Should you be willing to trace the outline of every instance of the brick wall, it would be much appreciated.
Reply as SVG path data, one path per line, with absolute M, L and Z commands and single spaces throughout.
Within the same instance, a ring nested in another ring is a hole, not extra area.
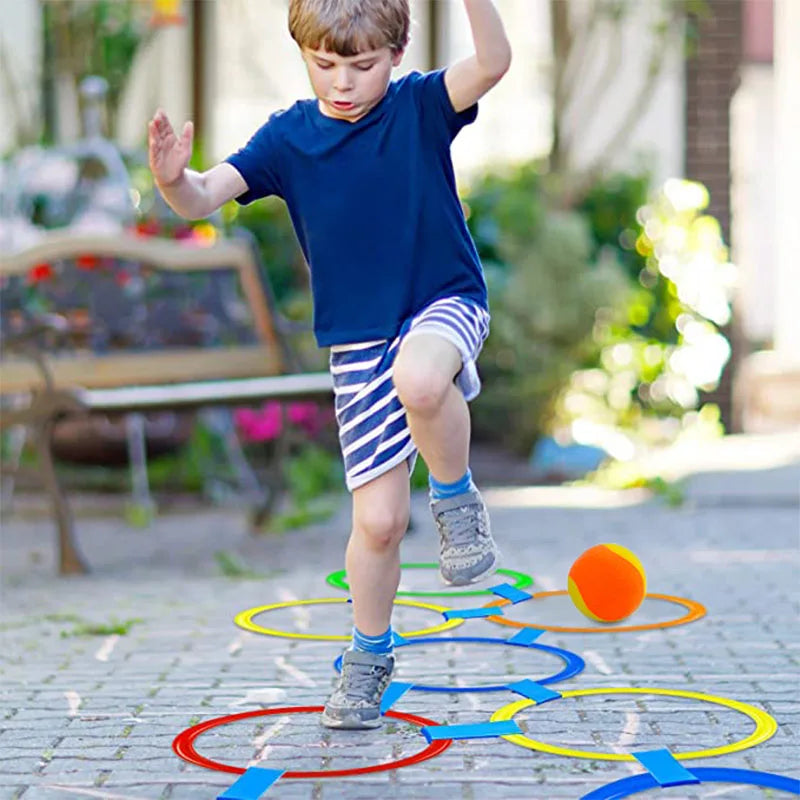
M 687 59 L 686 80 L 686 174 L 688 178 L 701 181 L 708 187 L 711 195 L 710 213 L 719 219 L 728 241 L 730 232 L 730 158 L 729 143 L 730 121 L 729 113 L 731 99 L 737 86 L 742 53 L 742 0 L 706 0 L 710 14 L 709 18 L 697 21 L 696 52 Z
M 688 178 L 702 182 L 710 191 L 710 205 L 708 211 L 720 221 L 726 242 L 730 242 L 731 207 L 730 202 L 730 103 L 738 84 L 739 69 L 742 59 L 742 39 L 743 13 L 741 0 L 706 0 L 709 14 L 707 18 L 695 20 L 694 52 L 686 61 L 686 136 L 685 173 Z M 735 319 L 725 332 L 731 342 L 733 353 L 718 389 L 703 399 L 719 404 L 727 430 L 731 432 L 737 428 L 734 419 L 732 395 L 732 376 L 741 353 L 741 339 Z

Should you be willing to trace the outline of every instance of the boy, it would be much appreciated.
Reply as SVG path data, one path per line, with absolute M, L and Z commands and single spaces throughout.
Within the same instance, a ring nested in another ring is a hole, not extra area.
M 150 166 L 162 196 L 179 215 L 202 219 L 233 198 L 244 204 L 271 194 L 284 198 L 311 272 L 315 333 L 319 346 L 329 346 L 338 427 L 354 515 L 345 561 L 353 604 L 353 645 L 344 655 L 341 675 L 321 718 L 326 727 L 360 729 L 380 726 L 380 700 L 393 672 L 391 614 L 400 576 L 399 546 L 410 516 L 409 474 L 419 450 L 430 470 L 431 508 L 440 536 L 440 577 L 450 585 L 470 584 L 494 572 L 499 558 L 485 506 L 467 468 L 471 425 L 467 404 L 481 389 L 474 362 L 488 333 L 487 296 L 482 269 L 457 197 L 449 146 L 461 128 L 476 119 L 478 99 L 498 82 L 510 65 L 510 46 L 492 0 L 464 0 L 476 53 L 443 71 L 411 74 L 391 83 L 391 70 L 400 64 L 409 36 L 409 0 L 289 0 L 289 28 L 301 51 L 315 96 L 271 116 L 244 148 L 203 174 L 187 170 L 192 141 L 191 122 L 178 138 L 161 110 L 149 124 Z

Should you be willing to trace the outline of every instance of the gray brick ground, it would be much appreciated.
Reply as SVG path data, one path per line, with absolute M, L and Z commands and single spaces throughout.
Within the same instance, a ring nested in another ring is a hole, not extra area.
M 279 707 L 321 705 L 331 685 L 341 643 L 291 640 L 244 632 L 232 624 L 234 615 L 247 608 L 294 599 L 345 596 L 324 583 L 324 576 L 341 566 L 350 513 L 344 501 L 339 514 L 326 524 L 276 537 L 251 538 L 240 513 L 216 509 L 164 514 L 147 530 L 130 530 L 115 516 L 80 518 L 80 542 L 95 571 L 87 577 L 53 578 L 51 523 L 43 517 L 5 519 L 2 534 L 2 637 L 0 655 L 0 799 L 51 800 L 85 797 L 134 800 L 214 798 L 236 777 L 187 764 L 170 750 L 175 735 L 199 721 L 262 707 L 260 701 Z M 746 702 L 774 716 L 779 728 L 771 739 L 745 751 L 685 763 L 689 766 L 726 766 L 800 775 L 800 738 L 798 601 L 800 463 L 771 469 L 697 475 L 689 482 L 687 504 L 674 510 L 651 498 L 619 506 L 596 507 L 582 490 L 520 488 L 485 492 L 509 567 L 532 573 L 539 589 L 563 588 L 571 561 L 591 544 L 610 540 L 632 548 L 647 567 L 650 591 L 690 598 L 706 605 L 708 615 L 693 624 L 647 632 L 545 633 L 539 642 L 582 654 L 585 671 L 552 689 L 628 687 L 682 689 Z M 284 798 L 539 798 L 573 798 L 640 769 L 629 763 L 564 757 L 524 749 L 504 740 L 458 741 L 438 757 L 410 767 L 357 777 L 281 781 L 266 795 Z M 667 746 L 677 753 L 714 747 L 749 736 L 754 724 L 736 710 L 678 697 L 609 694 L 561 699 L 520 711 L 515 718 L 536 740 L 596 752 L 623 752 Z M 264 715 L 207 732 L 197 742 L 205 756 L 243 767 L 258 756 L 262 767 L 310 771 L 360 768 L 410 756 L 425 745 L 415 726 L 393 720 L 378 732 L 335 733 L 319 728 L 315 714 Z M 397 679 L 452 687 L 475 686 L 549 676 L 563 668 L 561 659 L 539 650 L 445 641 L 399 648 Z M 396 709 L 451 724 L 482 722 L 517 696 L 504 692 L 409 692 Z M 282 629 L 347 634 L 351 623 L 346 603 L 282 609 L 256 617 L 260 624 Z M 554 598 L 515 605 L 505 615 L 528 624 L 586 625 L 567 599 Z M 407 562 L 435 560 L 434 538 L 423 495 L 414 498 L 417 531 L 407 538 L 402 556 Z M 711 784 L 650 792 L 655 798 L 778 797 L 750 786 Z M 437 625 L 442 617 L 427 609 L 397 605 L 393 623 L 402 632 Z M 218 575 L 213 554 L 226 549 L 265 578 L 235 581 Z M 123 636 L 73 636 L 78 621 L 105 622 L 139 619 Z M 509 637 L 514 629 L 472 619 L 450 632 L 454 636 Z M 683 612 L 669 603 L 647 599 L 632 622 L 661 622 Z M 433 570 L 406 570 L 404 588 L 427 591 L 439 590 Z M 482 598 L 418 598 L 442 606 L 470 607 L 484 602 Z

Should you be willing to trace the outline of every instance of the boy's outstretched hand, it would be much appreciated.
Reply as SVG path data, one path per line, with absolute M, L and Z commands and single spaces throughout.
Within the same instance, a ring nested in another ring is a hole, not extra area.
M 160 186 L 168 186 L 179 180 L 188 164 L 192 153 L 193 131 L 193 125 L 192 121 L 186 122 L 179 138 L 176 134 L 169 120 L 163 110 L 158 109 L 148 126 L 149 164 L 156 183 Z

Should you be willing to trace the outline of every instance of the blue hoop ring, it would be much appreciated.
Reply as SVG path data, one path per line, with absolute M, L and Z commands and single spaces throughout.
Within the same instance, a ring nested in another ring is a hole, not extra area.
M 585 667 L 585 662 L 579 655 L 556 647 L 535 642 L 522 643 L 496 637 L 421 637 L 396 644 L 395 648 L 424 644 L 441 644 L 454 642 L 507 645 L 546 652 L 561 658 L 565 663 L 564 668 L 559 672 L 551 676 L 536 680 L 540 684 L 549 684 L 569 679 L 582 671 Z M 413 683 L 412 687 L 417 690 L 435 692 L 486 692 L 508 690 L 508 684 L 468 687 L 445 687 Z M 341 672 L 342 656 L 340 655 L 334 660 L 334 667 L 337 672 Z
M 747 784 L 789 792 L 800 796 L 800 780 L 765 772 L 732 768 L 697 767 L 689 770 L 701 783 L 724 782 Z M 620 800 L 634 794 L 655 788 L 659 788 L 659 784 L 651 774 L 643 773 L 621 779 L 596 789 L 580 798 L 580 800 Z

